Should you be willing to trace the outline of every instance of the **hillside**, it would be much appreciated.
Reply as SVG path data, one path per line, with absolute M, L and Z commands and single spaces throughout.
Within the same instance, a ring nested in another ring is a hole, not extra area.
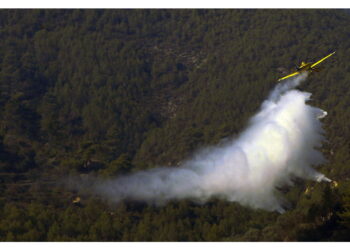
M 348 241 L 350 221 L 350 128 L 348 124 L 350 117 L 350 71 L 347 65 L 350 54 L 350 16 L 345 10 L 239 10 L 0 10 L 0 241 L 329 241 Z M 216 144 L 224 138 L 237 136 L 282 75 L 281 68 L 288 71 L 302 60 L 311 61 L 319 58 L 334 50 L 338 53 L 324 65 L 325 70 L 308 78 L 300 88 L 313 94 L 311 104 L 327 111 L 329 115 L 323 120 L 327 141 L 321 149 L 329 162 L 319 167 L 320 171 L 337 182 L 339 186 L 296 180 L 296 186 L 282 191 L 291 204 L 289 210 L 283 214 L 248 208 L 235 203 L 214 200 L 202 205 L 185 200 L 159 207 L 133 202 L 126 202 L 116 207 L 97 197 L 81 194 L 66 188 L 63 181 L 69 177 L 95 175 L 105 178 L 161 166 L 176 166 L 200 147 Z M 78 196 L 82 199 L 77 203 L 71 202 Z

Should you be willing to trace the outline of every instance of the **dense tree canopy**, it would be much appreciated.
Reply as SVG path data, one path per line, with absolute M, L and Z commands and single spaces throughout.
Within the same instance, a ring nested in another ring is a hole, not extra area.
M 350 127 L 347 123 L 350 119 L 350 66 L 346 65 L 350 56 L 350 15 L 345 10 L 244 10 L 46 10 L 0 10 L 0 240 L 5 241 L 320 241 L 349 240 L 350 216 Z M 324 124 L 327 142 L 321 149 L 329 161 L 319 169 L 334 181 L 332 184 L 297 181 L 297 186 L 283 191 L 292 204 L 285 214 L 255 210 L 232 203 L 216 200 L 200 205 L 185 200 L 158 207 L 135 202 L 123 203 L 115 207 L 97 197 L 79 194 L 65 188 L 62 180 L 71 176 L 99 175 L 103 178 L 154 167 L 158 165 L 175 166 L 201 146 L 215 144 L 224 138 L 237 135 L 244 127 L 282 74 L 279 69 L 288 70 L 301 60 L 315 60 L 336 49 L 338 53 L 322 73 L 313 75 L 300 88 L 313 93 L 312 104 L 329 112 Z

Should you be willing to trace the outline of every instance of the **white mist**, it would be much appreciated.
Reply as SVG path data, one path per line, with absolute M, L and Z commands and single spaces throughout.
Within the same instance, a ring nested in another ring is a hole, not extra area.
M 324 163 L 323 155 L 317 150 L 324 139 L 320 119 L 327 115 L 325 111 L 311 106 L 305 103 L 310 99 L 311 94 L 292 89 L 305 79 L 306 75 L 301 76 L 277 85 L 270 95 L 268 99 L 264 101 L 260 110 L 250 121 L 249 125 L 237 138 L 222 145 L 208 147 L 199 151 L 179 167 L 160 167 L 105 181 L 100 180 L 93 189 L 99 194 L 115 202 L 123 200 L 135 200 L 158 204 L 163 204 L 170 200 L 189 199 L 200 202 L 204 202 L 213 197 L 219 198 L 255 208 L 284 212 L 276 187 L 292 184 L 291 178 L 296 177 L 318 181 L 331 181 L 322 174 L 313 169 L 312 166 Z

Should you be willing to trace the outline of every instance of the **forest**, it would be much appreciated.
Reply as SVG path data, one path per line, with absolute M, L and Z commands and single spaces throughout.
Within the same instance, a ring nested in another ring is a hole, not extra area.
M 350 227 L 350 65 L 346 65 L 350 57 L 350 12 L 342 9 L 108 9 L 1 9 L 0 17 L 0 241 L 350 241 Z M 331 179 L 332 183 L 307 181 L 295 179 L 295 186 L 283 189 L 284 196 L 290 203 L 290 208 L 284 213 L 265 211 L 218 199 L 201 204 L 186 199 L 159 206 L 134 201 L 111 204 L 103 198 L 67 188 L 62 181 L 69 177 L 82 178 L 93 175 L 102 178 L 109 178 L 161 166 L 176 167 L 198 148 L 219 143 L 222 139 L 238 135 L 258 109 L 285 70 L 290 71 L 303 60 L 313 61 L 335 50 L 336 54 L 321 73 L 312 75 L 299 88 L 313 94 L 310 104 L 329 112 L 323 123 L 326 140 L 321 149 L 328 162 L 316 168 Z

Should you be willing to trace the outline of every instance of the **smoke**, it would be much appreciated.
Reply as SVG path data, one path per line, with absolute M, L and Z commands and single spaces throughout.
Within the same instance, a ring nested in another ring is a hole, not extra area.
M 324 139 L 320 119 L 326 115 L 325 111 L 306 104 L 312 94 L 293 89 L 307 77 L 306 74 L 277 85 L 268 98 L 263 102 L 260 110 L 250 121 L 246 129 L 236 138 L 216 146 L 208 147 L 199 151 L 179 167 L 161 167 L 107 180 L 100 180 L 93 188 L 96 193 L 113 201 L 130 200 L 143 201 L 156 204 L 163 204 L 171 200 L 190 199 L 199 202 L 204 202 L 214 197 L 242 204 L 250 207 L 282 212 L 284 211 L 282 197 L 277 188 L 293 184 L 292 179 L 296 177 L 318 181 L 331 181 L 322 174 L 313 169 L 312 166 L 321 164 L 325 161 L 321 153 L 317 150 Z

